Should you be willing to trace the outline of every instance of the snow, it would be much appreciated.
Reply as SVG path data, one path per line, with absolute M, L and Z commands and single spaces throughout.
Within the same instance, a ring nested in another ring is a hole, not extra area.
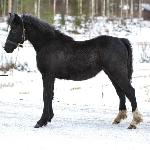
M 53 102 L 54 116 L 51 123 L 44 127 L 38 129 L 32 128 L 34 126 L 41 116 L 43 106 L 42 93 L 42 81 L 40 73 L 37 71 L 35 57 L 35 52 L 29 43 L 25 43 L 25 48 L 17 50 L 11 55 L 5 53 L 0 46 L 1 55 L 2 54 L 15 60 L 17 55 L 17 63 L 28 63 L 31 73 L 12 70 L 6 73 L 10 76 L 1 76 L 0 79 L 0 142 L 0 149 L 7 150 L 21 150 L 34 149 L 38 150 L 61 149 L 124 149 L 148 149 L 150 145 L 150 67 L 150 63 L 140 63 L 141 51 L 140 47 L 138 47 L 137 43 L 142 42 L 149 42 L 150 29 L 149 22 L 142 21 L 140 24 L 136 19 L 132 24 L 128 22 L 126 28 L 110 22 L 104 23 L 105 25 L 101 24 L 101 18 L 98 18 L 99 21 L 94 21 L 94 29 L 89 25 L 90 32 L 85 32 L 81 29 L 78 31 L 83 33 L 78 35 L 73 33 L 67 32 L 62 27 L 62 31 L 72 36 L 76 39 L 84 40 L 102 34 L 116 35 L 114 36 L 129 38 L 133 44 L 134 70 L 132 84 L 135 87 L 138 107 L 144 118 L 144 122 L 140 124 L 136 130 L 129 130 L 127 129 L 132 119 L 131 107 L 129 102 L 127 100 L 128 118 L 117 125 L 112 125 L 112 121 L 116 116 L 118 112 L 118 108 L 119 100 L 114 88 L 104 72 L 99 73 L 96 77 L 82 82 L 76 82 L 56 79 L 55 86 L 55 93 Z M 6 36 L 6 31 L 0 31 L 0 44 L 5 42 Z M 69 22 L 67 28 L 70 29 Z
M 0 139 L 2 144 L 1 146 L 6 149 L 29 149 L 48 149 L 52 146 L 53 149 L 65 148 L 80 149 L 84 148 L 89 149 L 93 148 L 98 149 L 102 147 L 105 148 L 113 148 L 123 146 L 123 149 L 142 148 L 144 145 L 144 148 L 148 147 L 150 143 L 149 141 L 150 137 L 149 130 L 150 117 L 149 106 L 149 96 L 142 98 L 145 93 L 143 86 L 147 85 L 149 81 L 147 77 L 147 83 L 141 84 L 139 83 L 145 78 L 133 78 L 133 82 L 136 87 L 138 93 L 137 96 L 139 107 L 144 117 L 144 123 L 141 123 L 137 130 L 128 130 L 127 128 L 132 119 L 131 108 L 129 102 L 127 102 L 128 112 L 128 118 L 118 125 L 112 125 L 112 121 L 118 112 L 118 99 L 114 89 L 108 79 L 103 72 L 98 75 L 93 79 L 81 82 L 77 82 L 61 80 L 56 79 L 55 90 L 53 105 L 55 116 L 52 121 L 45 127 L 38 129 L 34 129 L 33 127 L 41 115 L 43 103 L 42 102 L 42 86 L 41 75 L 38 73 L 29 73 L 14 71 L 13 74 L 7 77 L 1 77 L 0 80 L 1 85 L 0 89 L 1 93 L 0 108 L 0 116 L 1 120 L 0 127 Z M 142 76 L 147 75 L 147 71 Z M 141 68 L 139 68 L 139 72 L 141 72 Z M 142 75 L 137 73 L 137 76 Z M 102 91 L 104 96 L 102 97 Z
M 142 8 L 145 10 L 150 11 L 150 4 L 144 3 L 143 5 L 142 3 Z

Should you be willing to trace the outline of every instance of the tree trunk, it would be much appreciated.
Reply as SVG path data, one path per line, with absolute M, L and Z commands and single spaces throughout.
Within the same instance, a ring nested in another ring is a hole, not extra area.
M 68 0 L 66 0 L 66 15 L 68 16 L 69 11 L 68 6 Z
M 96 0 L 95 5 L 96 9 L 95 7 L 96 11 L 95 14 L 98 15 L 98 0 Z
M 114 16 L 114 2 L 115 1 L 111 0 L 112 5 L 111 6 L 111 14 L 110 14 L 113 18 Z
M 37 11 L 38 9 L 37 13 L 37 17 L 40 18 L 40 6 L 41 0 L 38 0 L 38 1 L 37 5 L 38 3 Z
M 122 21 L 123 18 L 123 0 L 121 0 L 120 5 L 121 12 L 120 13 L 120 17 Z
M 106 4 L 105 0 L 103 0 L 103 11 L 102 15 L 103 13 L 103 17 L 105 17 L 105 13 L 106 9 L 104 8 L 106 8 Z
M 110 2 L 111 1 L 107 0 L 107 5 L 106 3 L 107 9 L 107 15 L 108 19 L 110 15 L 110 9 L 109 4 L 110 6 Z
M 127 0 L 126 5 L 126 18 L 128 18 L 128 8 L 129 4 L 128 6 L 128 0 Z
M 95 0 L 92 0 L 92 6 L 91 4 L 92 10 L 92 18 L 94 18 L 95 12 Z
M 8 12 L 11 13 L 12 11 L 12 0 L 8 0 Z
M 81 17 L 82 13 L 82 0 L 79 0 L 79 14 Z
M 142 6 L 143 0 L 139 0 L 139 18 L 142 18 Z
M 133 18 L 133 0 L 131 0 L 130 6 L 130 10 L 131 22 Z
M 3 5 L 3 13 L 2 11 L 3 14 L 1 15 L 5 16 L 6 14 L 6 0 L 4 0 Z
M 56 0 L 54 0 L 53 5 L 53 14 L 55 17 L 56 11 Z

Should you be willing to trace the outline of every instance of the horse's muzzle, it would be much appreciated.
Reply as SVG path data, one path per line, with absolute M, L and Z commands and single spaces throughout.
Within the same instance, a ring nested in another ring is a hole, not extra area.
M 3 47 L 6 52 L 8 53 L 12 53 L 17 46 L 14 45 L 6 42 L 4 47 Z

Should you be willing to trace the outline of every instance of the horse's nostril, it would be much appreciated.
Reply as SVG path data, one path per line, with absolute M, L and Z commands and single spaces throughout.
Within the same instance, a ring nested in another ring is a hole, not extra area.
M 2 44 L 3 49 L 5 49 L 5 44 Z

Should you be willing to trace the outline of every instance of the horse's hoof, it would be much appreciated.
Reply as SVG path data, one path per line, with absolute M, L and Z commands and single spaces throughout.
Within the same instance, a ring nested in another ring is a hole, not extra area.
M 43 127 L 41 125 L 37 123 L 34 127 L 34 128 L 38 128 Z
M 51 122 L 51 118 L 50 119 L 49 117 L 48 122 Z
M 131 125 L 127 128 L 130 129 L 136 129 L 136 126 L 134 125 L 129 124 Z
M 112 124 L 119 124 L 120 122 L 116 120 L 114 120 Z
M 48 122 L 52 122 L 51 121 L 54 116 L 54 114 L 53 114 L 49 117 Z
M 49 117 L 48 122 L 51 122 L 52 118 L 50 118 Z
M 47 122 L 46 122 L 42 124 L 37 123 L 34 127 L 35 128 L 39 128 L 43 126 L 46 126 L 47 124 Z

